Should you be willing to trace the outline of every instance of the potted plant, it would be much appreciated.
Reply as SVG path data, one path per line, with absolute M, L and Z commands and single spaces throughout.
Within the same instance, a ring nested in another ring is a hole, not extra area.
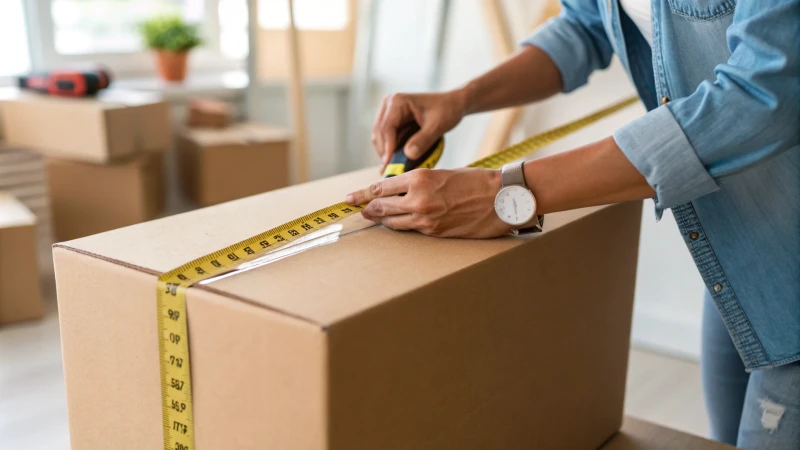
M 146 46 L 156 51 L 157 59 L 157 67 L 162 78 L 167 81 L 183 81 L 186 76 L 187 60 L 189 51 L 193 48 L 202 44 L 197 25 L 186 23 L 181 16 L 158 16 L 140 24 L 139 28 Z

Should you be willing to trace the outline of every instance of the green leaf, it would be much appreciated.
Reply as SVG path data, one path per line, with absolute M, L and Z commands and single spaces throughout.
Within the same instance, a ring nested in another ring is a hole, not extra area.
M 199 34 L 199 25 L 186 23 L 181 16 L 173 15 L 164 15 L 155 17 L 138 25 L 140 32 L 146 46 L 153 49 L 160 49 L 178 52 L 189 50 L 203 43 L 202 39 Z

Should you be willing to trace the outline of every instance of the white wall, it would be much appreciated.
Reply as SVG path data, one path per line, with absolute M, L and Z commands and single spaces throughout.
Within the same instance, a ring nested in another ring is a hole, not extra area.
M 642 232 L 636 290 L 633 335 L 633 344 L 695 359 L 699 354 L 699 328 L 703 285 L 669 211 L 659 223 L 655 222 L 651 202 L 647 201 L 642 220 Z M 396 91 L 416 91 L 425 89 L 429 73 L 423 62 L 429 54 L 433 3 L 422 0 L 383 0 L 378 19 L 378 43 L 375 72 L 380 91 L 376 97 Z M 489 30 L 483 20 L 482 0 L 454 0 L 446 39 L 441 89 L 457 87 L 488 69 L 495 63 Z M 561 95 L 526 109 L 525 119 L 517 138 L 544 130 L 581 116 L 636 92 L 616 59 L 610 68 L 593 76 L 588 86 L 568 95 Z M 467 117 L 459 127 L 447 136 L 447 150 L 439 166 L 456 167 L 464 165 L 473 159 L 488 122 L 488 114 Z M 645 113 L 643 106 L 637 105 L 600 122 L 541 151 L 538 157 L 570 149 L 610 135 L 616 128 Z M 516 39 L 521 40 L 538 12 L 537 3 L 507 0 L 507 8 Z

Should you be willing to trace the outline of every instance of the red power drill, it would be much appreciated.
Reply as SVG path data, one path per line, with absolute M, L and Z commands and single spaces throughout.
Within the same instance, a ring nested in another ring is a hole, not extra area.
M 36 73 L 19 77 L 18 84 L 20 88 L 32 90 L 50 95 L 76 97 L 95 95 L 100 90 L 108 87 L 111 81 L 110 75 L 108 71 L 103 69 L 98 69 L 93 71 L 75 71 L 63 70 L 44 73 Z

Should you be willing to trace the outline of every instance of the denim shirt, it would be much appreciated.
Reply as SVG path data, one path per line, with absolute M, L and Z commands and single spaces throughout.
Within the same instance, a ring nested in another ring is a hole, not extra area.
M 685 242 L 748 370 L 772 367 L 800 360 L 800 0 L 765 0 L 736 3 L 732 0 L 652 0 L 653 44 L 651 48 L 616 0 L 564 0 L 561 14 L 542 27 L 522 44 L 537 46 L 547 53 L 559 68 L 565 93 L 584 85 L 593 70 L 607 67 L 616 52 L 649 112 L 613 133 L 618 146 L 654 189 L 657 218 L 665 208 L 671 208 Z

